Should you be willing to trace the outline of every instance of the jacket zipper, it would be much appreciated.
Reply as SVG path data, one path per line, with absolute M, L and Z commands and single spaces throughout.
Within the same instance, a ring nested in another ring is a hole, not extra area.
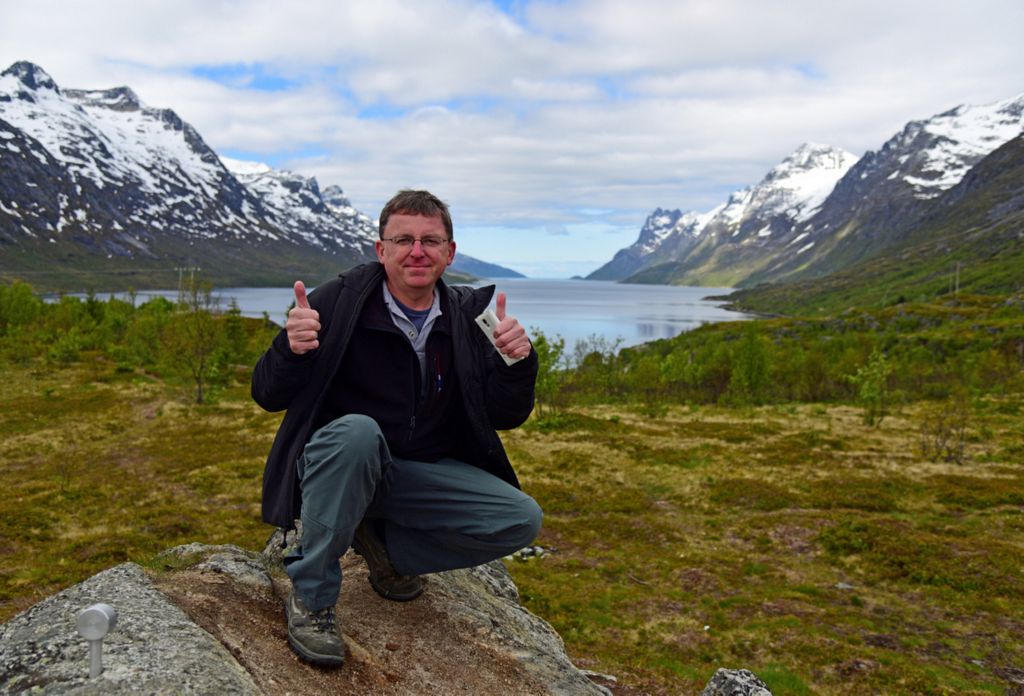
M 421 389 L 421 383 L 422 379 L 418 357 L 415 350 L 409 344 L 409 348 L 412 352 L 412 362 L 414 374 L 413 385 L 412 414 L 410 418 L 407 442 L 412 442 L 416 425 L 416 415 L 419 409 L 419 397 Z

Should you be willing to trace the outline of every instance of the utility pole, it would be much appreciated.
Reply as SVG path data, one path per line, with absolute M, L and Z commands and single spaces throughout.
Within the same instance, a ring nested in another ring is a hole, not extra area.
M 191 288 L 195 286 L 194 276 L 197 271 L 201 271 L 201 267 L 195 266 L 183 267 L 179 266 L 174 268 L 178 273 L 178 302 L 179 304 L 183 303 L 184 299 L 183 276 L 183 272 L 188 271 L 190 274 L 190 280 Z

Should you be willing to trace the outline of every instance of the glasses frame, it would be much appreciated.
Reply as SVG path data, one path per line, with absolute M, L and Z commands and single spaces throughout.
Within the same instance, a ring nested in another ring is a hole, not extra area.
M 411 251 L 418 241 L 421 248 L 425 251 L 439 252 L 444 248 L 446 244 L 450 244 L 452 240 L 450 238 L 429 236 L 425 237 L 416 237 L 412 235 L 400 235 L 388 238 L 380 237 L 381 241 L 392 243 L 397 249 L 406 249 Z M 435 246 L 423 243 L 425 239 L 440 240 L 440 243 Z M 413 240 L 407 244 L 402 244 L 399 240 Z

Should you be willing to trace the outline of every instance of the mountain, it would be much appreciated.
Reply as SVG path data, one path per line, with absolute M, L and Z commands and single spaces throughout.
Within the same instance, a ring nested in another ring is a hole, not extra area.
M 147 107 L 128 86 L 102 90 L 61 89 L 40 66 L 20 61 L 0 75 L 0 279 L 21 277 L 43 290 L 114 289 L 173 286 L 182 268 L 197 269 L 220 285 L 290 285 L 297 277 L 315 285 L 351 266 L 375 258 L 376 223 L 353 207 L 339 187 L 320 188 L 316 179 L 217 156 L 196 130 L 170 110 Z
M 353 235 L 353 239 L 368 259 L 375 258 L 374 242 L 378 237 L 378 223 L 356 209 L 345 195 L 342 187 L 332 185 L 320 190 L 316 180 L 290 172 L 274 170 L 265 164 L 220 157 L 223 164 L 249 191 L 257 195 L 267 208 L 296 229 L 307 231 L 325 228 L 325 233 L 337 227 L 339 220 Z M 480 277 L 497 278 L 525 277 L 516 271 L 480 260 L 460 252 L 448 271 L 457 281 Z
M 455 272 L 481 278 L 525 278 L 523 274 L 509 268 L 476 259 L 461 252 L 457 252 L 454 260 L 449 269 Z
M 745 280 L 744 286 L 764 281 L 821 277 L 878 254 L 901 242 L 934 207 L 932 202 L 963 179 L 966 173 L 986 156 L 1024 130 L 1024 98 L 1023 94 L 1014 98 L 979 106 L 962 105 L 924 120 L 911 121 L 877 151 L 869 152 L 837 183 L 833 192 L 813 217 L 796 230 L 800 247 L 789 248 Z
M 778 247 L 797 224 L 810 217 L 826 199 L 837 181 L 851 168 L 857 158 L 845 151 L 825 145 L 803 144 L 769 172 L 757 185 L 737 191 L 723 204 L 705 214 L 691 213 L 677 216 L 672 228 L 659 235 L 648 229 L 652 216 L 634 245 L 619 252 L 613 260 L 588 278 L 626 279 L 630 282 L 665 282 L 712 285 L 732 285 L 737 275 L 758 267 L 766 255 L 764 250 Z M 617 259 L 627 259 L 632 263 L 614 265 Z M 627 272 L 612 278 L 620 269 Z
M 698 223 L 698 216 L 692 213 L 683 214 L 680 210 L 664 210 L 658 207 L 645 221 L 637 241 L 632 245 L 617 252 L 611 261 L 587 276 L 587 280 L 621 280 L 643 267 L 644 263 L 670 239 L 669 245 L 684 251 L 688 249 L 694 239 L 691 231 Z
M 697 241 L 685 244 L 683 253 L 666 253 L 657 248 L 632 260 L 636 270 L 618 279 L 638 282 L 749 287 L 766 282 L 781 282 L 823 277 L 884 253 L 907 238 L 935 208 L 934 203 L 955 185 L 983 158 L 1019 134 L 1024 126 L 1024 94 L 1014 98 L 982 106 L 963 105 L 928 118 L 910 122 L 877 151 L 870 151 L 857 161 L 848 153 L 821 146 L 802 146 L 754 187 L 737 192 L 724 204 L 706 214 L 707 223 L 687 233 Z
M 928 209 L 883 253 L 867 258 L 824 277 L 769 285 L 760 285 L 733 293 L 729 298 L 736 306 L 756 311 L 811 315 L 841 311 L 852 305 L 883 306 L 909 300 L 926 300 L 956 292 L 1010 294 L 1024 292 L 1024 133 L 1003 144 L 972 167 L 955 186 L 929 199 Z

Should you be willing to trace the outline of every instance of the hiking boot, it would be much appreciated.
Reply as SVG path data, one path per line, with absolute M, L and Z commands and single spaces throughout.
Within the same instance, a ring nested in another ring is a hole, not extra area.
M 299 656 L 315 665 L 337 667 L 344 663 L 344 645 L 336 624 L 333 605 L 317 611 L 310 611 L 293 591 L 286 604 L 286 613 L 288 628 L 288 642 Z
M 365 519 L 356 529 L 352 544 L 353 549 L 366 560 L 369 571 L 369 581 L 374 590 L 382 597 L 394 601 L 411 601 L 423 592 L 423 584 L 419 576 L 404 576 L 397 573 L 392 565 L 385 546 L 371 525 Z

